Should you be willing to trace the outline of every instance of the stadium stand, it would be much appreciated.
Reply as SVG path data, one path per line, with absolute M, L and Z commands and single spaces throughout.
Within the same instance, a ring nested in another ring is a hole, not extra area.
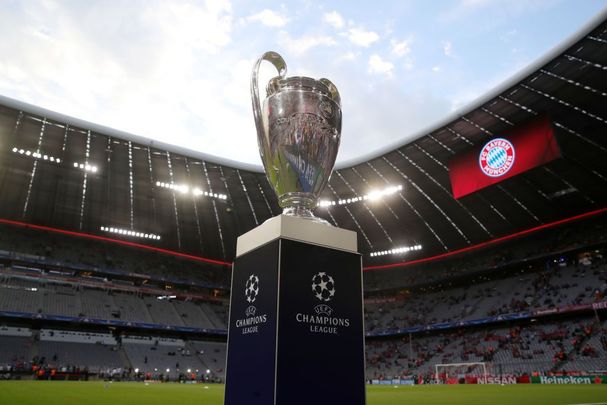
M 583 242 L 573 237 L 575 228 L 562 229 L 534 243 L 524 240 L 510 246 L 507 260 L 497 259 L 493 250 L 476 255 L 474 262 L 456 272 L 457 260 L 449 260 L 425 269 L 411 268 L 409 276 L 387 289 L 372 289 L 366 294 L 365 317 L 367 333 L 367 370 L 369 379 L 389 379 L 404 376 L 415 376 L 430 380 L 434 377 L 434 365 L 444 363 L 485 362 L 495 374 L 512 375 L 606 369 L 607 350 L 604 334 L 607 324 L 597 325 L 595 318 L 584 312 L 584 320 L 527 317 L 522 321 L 499 322 L 495 318 L 485 326 L 459 327 L 457 323 L 481 320 L 502 315 L 529 314 L 602 302 L 607 294 L 607 259 L 605 255 L 604 224 L 592 226 Z M 92 375 L 134 378 L 135 370 L 149 377 L 176 380 L 190 370 L 197 374 L 220 380 L 225 376 L 225 343 L 202 341 L 195 338 L 168 338 L 122 333 L 85 332 L 48 329 L 33 330 L 5 327 L 0 335 L 5 347 L 0 363 L 7 367 L 21 367 L 34 361 L 62 370 L 84 369 Z M 126 276 L 114 276 L 113 288 L 103 284 L 96 288 L 81 285 L 91 279 L 82 275 L 41 272 L 32 277 L 32 270 L 0 268 L 0 311 L 17 311 L 56 316 L 83 317 L 152 324 L 159 332 L 168 326 L 217 330 L 225 330 L 227 326 L 227 306 L 220 301 L 200 301 L 176 298 L 180 291 L 179 285 L 172 289 L 175 299 L 162 290 L 161 295 L 129 291 L 135 287 Z M 451 324 L 446 330 L 428 332 L 423 329 L 436 324 Z M 372 280 L 379 285 L 389 283 L 374 275 Z M 421 270 L 437 277 L 419 278 Z
M 538 325 L 531 324 L 511 327 L 494 327 L 478 331 L 461 330 L 437 335 L 413 337 L 409 343 L 409 337 L 396 340 L 368 342 L 367 367 L 368 377 L 374 379 L 390 379 L 405 376 L 422 376 L 428 380 L 434 379 L 435 364 L 473 362 L 487 362 L 491 367 L 490 372 L 495 375 L 530 375 L 535 372 L 545 373 L 562 371 L 575 372 L 590 372 L 604 370 L 607 365 L 607 348 L 599 343 L 600 337 L 604 335 L 607 329 L 607 322 L 598 325 L 595 319 L 589 318 L 582 321 L 571 321 Z

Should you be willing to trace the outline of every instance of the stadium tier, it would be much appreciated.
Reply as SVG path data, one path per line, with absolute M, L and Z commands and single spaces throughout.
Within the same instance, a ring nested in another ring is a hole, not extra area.
M 474 260 L 450 259 L 437 263 L 412 266 L 397 285 L 392 272 L 368 273 L 375 288 L 368 287 L 365 296 L 365 320 L 367 336 L 367 375 L 369 380 L 411 377 L 433 379 L 436 364 L 485 362 L 492 374 L 507 375 L 604 370 L 607 366 L 607 341 L 604 336 L 605 324 L 598 324 L 593 307 L 602 312 L 607 294 L 606 223 L 594 222 L 573 224 L 544 232 L 542 238 L 524 238 L 499 249 L 499 255 L 492 249 L 474 253 Z M 225 367 L 225 334 L 227 326 L 227 305 L 224 296 L 213 297 L 208 289 L 164 281 L 107 268 L 84 270 L 71 266 L 58 250 L 54 253 L 52 264 L 25 248 L 28 244 L 12 244 L 27 251 L 8 251 L 0 260 L 0 313 L 9 326 L 3 332 L 3 351 L 0 362 L 4 369 L 28 368 L 35 364 L 62 369 L 86 369 L 90 375 L 134 376 L 134 370 L 158 378 L 177 379 L 188 370 L 205 370 L 197 374 L 222 380 Z M 94 257 L 98 244 L 83 245 L 80 255 Z M 27 233 L 35 234 L 37 230 L 19 229 L 20 237 L 28 241 Z M 97 332 L 78 332 L 78 325 L 83 325 Z M 132 250 L 136 257 L 141 253 L 134 248 L 125 248 L 125 254 Z M 146 273 L 154 273 L 152 260 Z M 577 236 L 581 228 L 585 229 L 583 239 Z M 59 236 L 68 242 L 73 236 Z M 52 330 L 44 329 L 44 325 L 52 325 Z

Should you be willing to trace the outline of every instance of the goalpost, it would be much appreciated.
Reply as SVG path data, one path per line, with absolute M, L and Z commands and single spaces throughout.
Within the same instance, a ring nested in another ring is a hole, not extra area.
M 443 369 L 448 370 L 449 368 L 474 367 L 480 366 L 482 369 L 482 374 L 486 382 L 487 376 L 487 366 L 485 362 L 467 362 L 463 363 L 455 363 L 435 364 L 435 373 L 436 383 L 438 384 L 440 383 L 439 374 L 439 369 Z M 448 371 L 444 371 L 447 378 L 448 378 Z

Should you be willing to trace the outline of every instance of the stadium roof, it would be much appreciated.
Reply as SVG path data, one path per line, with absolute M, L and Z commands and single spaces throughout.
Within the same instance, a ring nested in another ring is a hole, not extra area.
M 383 153 L 335 170 L 322 199 L 346 203 L 318 209 L 318 213 L 336 225 L 359 232 L 359 248 L 369 266 L 430 256 L 463 248 L 607 206 L 607 138 L 607 15 L 605 11 L 573 38 L 516 77 L 462 111 L 420 135 L 416 142 L 388 147 Z M 93 234 L 107 234 L 110 227 L 117 238 L 145 238 L 145 243 L 220 260 L 233 260 L 236 237 L 280 212 L 269 184 L 257 168 L 172 147 L 2 98 L 0 110 L 0 217 Z M 448 165 L 451 158 L 543 113 L 551 116 L 564 157 L 457 200 L 451 194 Z M 370 257 L 371 252 L 422 246 L 407 253 Z M 387 188 L 387 195 L 372 202 L 361 198 L 367 193 Z M 148 238 L 149 234 L 161 236 L 160 240 Z

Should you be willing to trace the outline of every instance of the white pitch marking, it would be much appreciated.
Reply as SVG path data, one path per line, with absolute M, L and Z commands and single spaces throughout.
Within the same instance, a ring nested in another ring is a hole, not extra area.
M 584 403 L 568 404 L 571 405 L 607 405 L 607 402 L 596 402 L 592 403 Z

